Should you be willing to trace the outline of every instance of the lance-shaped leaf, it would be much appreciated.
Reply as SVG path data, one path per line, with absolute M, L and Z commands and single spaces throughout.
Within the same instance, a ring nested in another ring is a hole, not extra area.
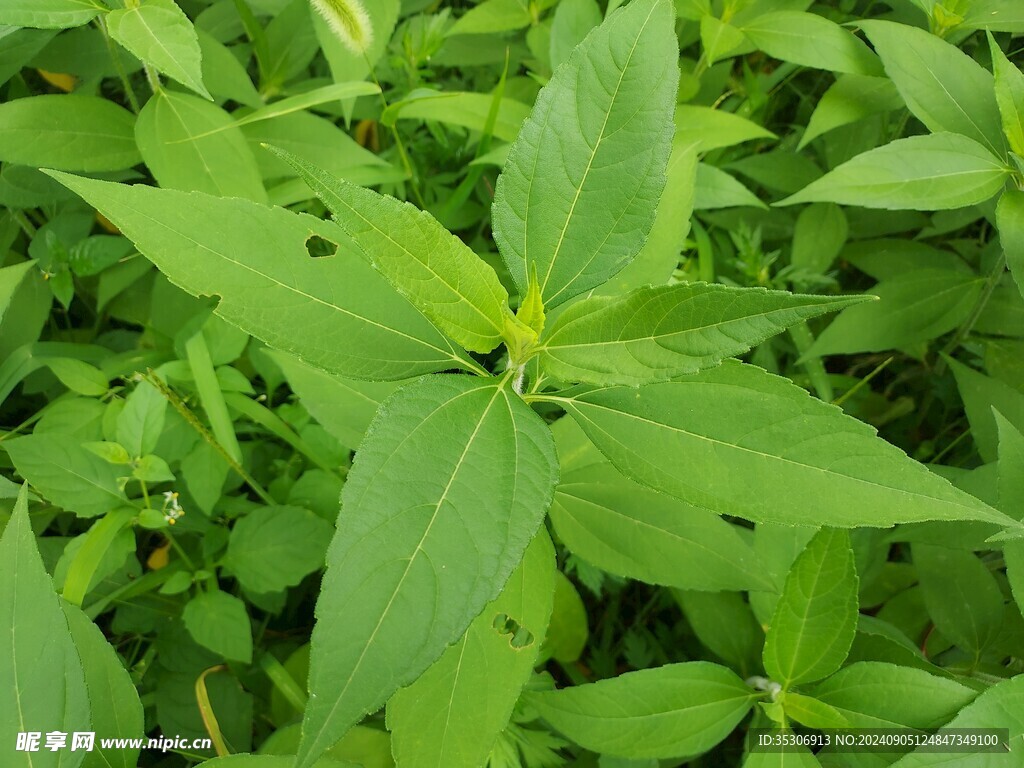
M 32 27 L 50 29 L 58 29 L 74 27 L 88 22 L 107 8 L 95 0 L 33 0 L 29 3 L 22 0 L 0 0 L 0 24 L 21 27 Z
M 671 3 L 666 0 L 638 0 L 614 12 L 604 24 L 592 31 L 540 92 L 533 111 L 517 138 L 496 188 L 493 216 L 494 236 L 520 292 L 525 294 L 531 265 L 536 265 L 545 306 L 550 308 L 605 281 L 624 267 L 638 253 L 651 226 L 663 187 L 670 150 L 678 68 Z
M 1001 242 L 1010 271 L 1022 296 L 1024 296 L 1024 190 L 1007 190 L 1001 197 L 997 206 L 997 221 Z
M 740 27 L 745 36 L 760 49 L 775 58 L 805 66 L 845 73 L 873 76 L 882 74 L 881 63 L 862 41 L 849 30 L 818 14 L 784 10 L 760 14 Z
M 667 286 L 641 288 L 619 297 L 592 297 L 579 301 L 560 314 L 543 343 L 540 365 L 552 376 L 562 381 L 632 385 L 665 380 L 717 365 L 725 358 L 741 354 L 787 327 L 822 314 L 866 301 L 869 297 L 834 297 L 791 294 L 787 292 L 736 288 L 706 283 L 685 283 Z
M 493 269 L 428 213 L 412 205 L 347 182 L 283 150 L 273 151 L 291 164 L 333 214 L 337 222 L 395 288 L 451 338 L 468 350 L 483 353 L 493 350 L 501 341 L 507 318 L 511 320 L 508 308 L 508 295 Z
M 407 768 L 474 768 L 485 764 L 494 742 L 505 726 L 537 659 L 551 613 L 555 573 L 554 549 L 545 531 L 537 535 L 498 599 L 487 605 L 457 644 L 451 647 L 413 684 L 397 692 L 387 704 L 387 725 L 392 734 L 392 750 L 397 762 Z
M 989 46 L 992 58 L 994 77 L 995 95 L 1002 122 L 1003 132 L 1012 151 L 1024 157 L 1024 72 L 1011 62 L 989 33 Z
M 330 547 L 312 642 L 309 704 L 306 710 L 297 768 L 307 768 L 366 713 L 376 710 L 399 688 L 412 682 L 461 636 L 486 604 L 498 595 L 537 530 L 550 503 L 557 472 L 553 441 L 545 423 L 505 384 L 451 375 L 424 378 L 400 390 L 384 402 L 370 427 L 346 481 L 336 535 Z
M 66 619 L 37 549 L 27 510 L 27 486 L 22 486 L 13 514 L 0 539 L 0 580 L 4 585 L 0 598 L 0 620 L 4 629 L 0 634 L 0 741 L 9 753 L 3 762 L 14 768 L 74 768 L 82 763 L 86 751 L 14 751 L 18 733 L 60 731 L 68 734 L 90 730 L 90 712 L 84 673 Z
M 399 379 L 459 366 L 478 367 L 458 353 L 430 321 L 405 300 L 364 260 L 339 227 L 316 218 L 237 199 L 96 181 L 58 173 L 50 173 L 108 217 L 170 280 L 193 295 L 219 295 L 217 314 L 271 346 L 292 353 L 309 364 L 356 379 Z M 340 245 L 335 255 L 312 259 L 304 244 L 314 236 Z
M 765 668 L 770 677 L 788 689 L 792 685 L 818 680 L 836 671 L 847 656 L 856 631 L 858 608 L 858 580 L 848 531 L 835 529 L 823 529 L 812 538 L 791 568 L 767 633 L 763 656 Z
M 676 381 L 651 384 L 636 389 L 624 387 L 582 388 L 542 398 L 562 405 L 619 470 L 632 479 L 718 513 L 789 525 L 878 526 L 921 520 L 984 520 L 1007 526 L 1019 524 L 953 486 L 878 437 L 873 428 L 844 414 L 839 408 L 821 402 L 793 384 L 753 366 L 727 361 L 720 366 Z
M 632 672 L 595 683 L 528 695 L 527 700 L 556 729 L 586 749 L 627 758 L 666 758 L 700 754 L 725 738 L 748 712 L 757 694 L 730 670 L 715 664 L 697 661 Z

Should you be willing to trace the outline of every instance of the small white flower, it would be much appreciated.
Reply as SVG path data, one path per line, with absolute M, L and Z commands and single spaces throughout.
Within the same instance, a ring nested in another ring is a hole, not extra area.
M 373 44 L 373 29 L 370 17 L 360 0 L 311 0 L 312 5 L 326 21 L 334 33 L 345 46 L 357 56 L 364 55 Z

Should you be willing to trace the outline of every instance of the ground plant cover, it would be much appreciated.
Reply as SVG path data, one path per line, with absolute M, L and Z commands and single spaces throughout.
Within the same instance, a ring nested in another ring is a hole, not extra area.
M 1009 768 L 1024 765 L 1024 1 L 998 0 L 0 0 L 0 766 L 19 768 L 733 768 Z M 876 749 L 850 748 L 835 737 L 871 728 L 899 737 Z

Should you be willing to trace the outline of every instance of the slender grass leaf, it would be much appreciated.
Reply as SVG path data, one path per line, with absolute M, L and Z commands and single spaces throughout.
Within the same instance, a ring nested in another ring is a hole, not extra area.
M 1024 298 L 1024 191 L 1013 189 L 1004 192 L 997 206 L 996 216 L 1001 242 L 1008 266 L 1020 293 Z
M 936 133 L 902 139 L 858 155 L 777 204 L 784 205 L 807 202 L 830 202 L 874 208 L 931 211 L 965 207 L 987 201 L 1001 190 L 1010 171 L 997 157 L 972 139 L 953 133 Z
M 971 496 L 960 491 L 877 436 L 873 428 L 810 396 L 803 390 L 754 366 L 728 361 L 717 367 L 676 381 L 652 384 L 635 389 L 626 387 L 582 388 L 542 398 L 563 406 L 620 471 L 631 479 L 715 512 L 788 525 L 888 526 L 894 523 L 936 519 L 988 521 L 1011 527 L 1015 522 Z
M 663 190 L 671 140 L 671 117 L 675 102 L 678 67 L 670 3 L 665 0 L 639 0 L 616 11 L 585 39 L 539 94 L 532 115 L 521 130 L 497 185 L 493 210 L 494 235 L 504 259 L 521 293 L 526 294 L 529 270 L 536 267 L 545 306 L 550 308 L 609 279 L 635 257 L 652 225 L 659 198 Z
M 640 288 L 618 297 L 590 297 L 574 304 L 559 315 L 542 344 L 541 366 L 558 381 L 635 385 L 673 378 L 717 365 L 725 358 L 741 354 L 791 325 L 865 301 L 868 297 L 834 297 L 803 295 L 759 289 L 741 289 L 706 283 L 681 283 L 676 285 Z
M 784 689 L 823 678 L 835 672 L 845 660 L 855 635 L 858 611 L 858 579 L 848 531 L 836 529 L 822 529 L 811 540 L 792 566 L 768 629 L 763 654 L 765 668 L 771 679 L 782 684 Z
M 366 713 L 376 710 L 399 688 L 412 682 L 463 634 L 487 602 L 496 598 L 537 530 L 549 505 L 557 474 L 553 443 L 547 425 L 504 385 L 453 375 L 424 378 L 403 388 L 383 403 L 358 452 L 343 491 L 338 530 L 329 550 L 312 643 L 310 703 L 306 711 L 297 768 L 307 768 Z
M 18 27 L 31 27 L 47 29 L 61 29 L 79 26 L 87 23 L 107 9 L 97 1 L 89 0 L 32 0 L 29 4 L 22 0 L 0 0 L 0 24 Z
M 698 754 L 709 749 L 727 736 L 749 711 L 757 694 L 731 671 L 719 665 L 700 661 L 666 665 L 661 667 L 626 673 L 614 678 L 555 691 L 527 694 L 526 701 L 552 726 L 584 748 L 601 753 L 631 758 L 665 758 Z
M 758 48 L 774 58 L 808 67 L 867 76 L 877 76 L 883 73 L 881 63 L 868 47 L 849 30 L 817 14 L 794 11 L 777 11 L 758 15 L 740 27 L 744 35 Z
M 251 112 L 237 119 L 233 124 L 239 127 L 299 112 L 326 103 L 340 100 L 342 101 L 361 96 L 369 96 L 379 94 L 381 89 L 373 84 L 359 81 L 337 83 L 318 88 L 285 98 Z
M 436 328 L 401 296 L 361 257 L 336 225 L 310 217 L 245 201 L 138 186 L 131 187 L 54 174 L 59 180 L 102 211 L 128 238 L 176 284 L 194 295 L 219 295 L 218 315 L 273 347 L 286 351 L 317 367 L 349 377 L 373 379 L 401 379 L 458 366 L 479 367 L 458 354 Z M 304 244 L 313 235 L 341 245 L 335 255 L 311 259 Z

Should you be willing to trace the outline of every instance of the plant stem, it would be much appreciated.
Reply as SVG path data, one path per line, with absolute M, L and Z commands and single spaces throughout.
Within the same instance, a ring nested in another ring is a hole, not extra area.
M 133 113 L 139 114 L 140 108 L 137 97 L 125 70 L 118 51 L 111 38 L 103 15 L 96 16 L 96 23 L 102 34 L 107 48 L 125 92 L 129 105 Z
M 954 335 L 941 351 L 939 359 L 934 370 L 936 376 L 942 375 L 947 368 L 946 357 L 951 355 L 964 340 L 970 332 L 987 305 L 1005 270 L 1006 262 L 1005 252 L 1001 250 L 970 314 L 957 330 Z

